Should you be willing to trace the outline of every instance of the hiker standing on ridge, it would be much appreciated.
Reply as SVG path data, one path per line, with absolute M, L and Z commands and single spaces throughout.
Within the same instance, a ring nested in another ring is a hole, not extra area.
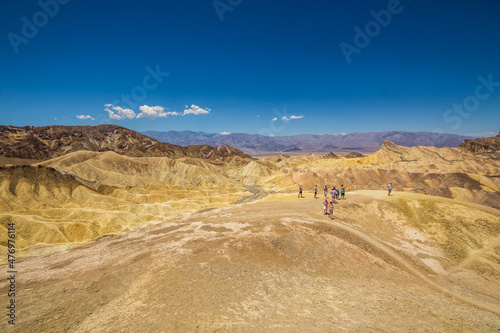
M 298 198 L 303 198 L 302 191 L 303 193 L 303 189 L 301 184 L 299 187 L 299 191 Z
M 388 189 L 388 196 L 390 196 L 392 191 L 392 183 L 389 183 L 387 187 Z
M 314 198 L 317 199 L 317 185 L 315 185 L 314 190 Z
M 333 218 L 333 211 L 334 207 L 333 202 L 334 201 L 330 202 L 329 207 L 328 205 L 329 211 L 329 216 L 332 220 Z
M 343 185 L 342 184 L 340 189 L 341 195 L 341 199 L 345 200 L 345 189 Z
M 325 200 L 327 198 L 328 190 L 327 185 L 325 185 L 324 188 L 324 192 Z

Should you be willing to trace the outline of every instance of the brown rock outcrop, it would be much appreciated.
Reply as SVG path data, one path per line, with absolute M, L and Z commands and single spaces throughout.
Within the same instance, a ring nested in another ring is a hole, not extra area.
M 0 155 L 9 158 L 16 158 L 45 160 L 81 150 L 98 151 L 98 152 L 111 151 L 124 155 L 136 157 L 193 157 L 225 162 L 231 161 L 237 156 L 237 161 L 253 159 L 248 155 L 237 149 L 225 146 L 215 147 L 205 145 L 184 147 L 160 142 L 155 139 L 126 128 L 114 125 L 99 125 L 97 126 L 50 126 L 38 127 L 28 126 L 24 127 L 6 126 L 0 126 Z
M 500 132 L 497 136 L 493 137 L 484 138 L 480 138 L 473 140 L 464 140 L 459 147 L 460 147 L 473 153 L 483 153 L 500 152 Z
M 352 151 L 351 151 L 352 152 L 345 153 L 339 156 L 341 158 L 356 158 L 362 157 L 366 156 L 358 152 Z

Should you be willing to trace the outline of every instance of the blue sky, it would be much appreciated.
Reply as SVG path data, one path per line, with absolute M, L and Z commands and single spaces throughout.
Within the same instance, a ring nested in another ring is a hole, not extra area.
M 112 123 L 140 131 L 189 130 L 211 132 L 241 132 L 279 135 L 365 132 L 391 130 L 444 132 L 462 134 L 499 133 L 500 127 L 500 4 L 497 0 L 469 1 L 392 0 L 376 1 L 251 1 L 247 0 L 137 1 L 96 1 L 68 0 L 8 1 L 1 2 L 0 19 L 1 38 L 0 45 L 0 125 L 94 125 Z

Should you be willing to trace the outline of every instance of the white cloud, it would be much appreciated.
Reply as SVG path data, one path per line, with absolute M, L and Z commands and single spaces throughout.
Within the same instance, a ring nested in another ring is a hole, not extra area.
M 275 118 L 272 119 L 272 121 L 277 121 L 279 119 L 275 117 Z
M 164 107 L 158 106 L 153 106 L 151 107 L 147 105 L 143 105 L 138 108 L 142 111 L 138 114 L 136 118 L 146 118 L 153 119 L 161 117 L 167 117 L 168 115 L 177 116 L 181 114 L 177 112 L 164 111 L 165 109 Z
M 201 108 L 195 105 L 191 105 L 190 109 L 186 104 L 186 109 L 184 110 L 183 115 L 191 114 L 196 115 L 210 114 L 211 109 L 206 108 L 206 109 Z
M 126 118 L 130 119 L 139 118 L 144 118 L 155 119 L 160 117 L 164 118 L 168 116 L 178 116 L 191 114 L 196 115 L 202 115 L 210 113 L 211 109 L 207 108 L 202 108 L 192 104 L 189 108 L 186 104 L 186 108 L 183 113 L 178 112 L 174 111 L 165 111 L 169 109 L 161 106 L 152 106 L 144 105 L 139 107 L 141 112 L 137 114 L 131 109 L 125 109 L 115 105 L 111 104 L 106 104 L 104 109 L 108 114 L 110 119 L 122 120 Z M 82 115 L 80 116 L 76 116 L 80 119 L 95 119 L 88 116 Z
M 292 115 L 289 117 L 285 116 L 284 115 L 281 119 L 285 121 L 300 119 L 301 119 L 305 116 L 302 115 L 298 116 Z
M 129 109 L 124 109 L 118 106 L 115 106 L 111 104 L 106 104 L 104 110 L 107 111 L 110 119 L 121 120 L 126 118 L 131 119 L 135 118 L 136 116 L 135 112 L 133 110 Z
M 228 132 L 224 131 L 219 134 L 221 135 L 228 135 L 232 133 L 230 132 Z
M 260 115 L 257 115 L 257 118 L 260 118 Z
M 95 120 L 94 118 L 89 115 L 77 115 L 76 117 L 79 119 L 83 120 L 88 119 Z M 56 120 L 58 119 L 56 118 L 55 118 Z

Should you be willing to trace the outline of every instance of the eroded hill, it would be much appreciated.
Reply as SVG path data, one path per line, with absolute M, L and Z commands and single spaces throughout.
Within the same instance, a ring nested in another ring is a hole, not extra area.
M 237 149 L 228 146 L 214 147 L 206 145 L 200 145 L 183 147 L 162 142 L 129 129 L 114 125 L 99 125 L 97 126 L 50 126 L 38 127 L 28 126 L 24 127 L 6 126 L 0 126 L 0 155 L 7 158 L 44 160 L 83 150 L 103 152 L 104 151 L 113 151 L 119 154 L 137 157 L 151 156 L 162 157 L 190 157 L 206 159 L 218 162 L 237 161 L 243 162 L 247 159 L 253 158 Z
M 20 166 L 0 167 L 0 221 L 5 229 L 8 222 L 15 222 L 19 235 L 17 244 L 19 250 L 25 249 L 30 254 L 37 254 L 83 244 L 106 235 L 132 230 L 150 224 L 188 215 L 200 210 L 226 205 L 248 194 L 240 184 L 229 178 L 221 167 L 201 159 L 141 158 L 133 158 L 110 152 L 100 152 L 78 151 L 43 163 L 36 166 Z M 5 246 L 7 233 L 1 233 L 2 246 Z
M 474 153 L 495 153 L 500 151 L 500 133 L 495 137 L 484 138 L 480 138 L 473 140 L 463 140 L 465 141 L 459 146 L 470 151 Z

